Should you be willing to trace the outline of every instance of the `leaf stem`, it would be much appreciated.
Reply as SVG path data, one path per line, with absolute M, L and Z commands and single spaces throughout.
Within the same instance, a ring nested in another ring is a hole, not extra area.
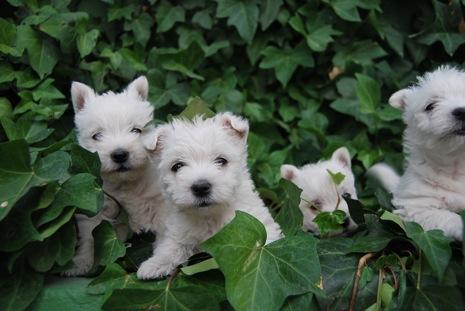
M 373 257 L 376 253 L 367 253 L 359 259 L 357 268 L 354 280 L 354 284 L 352 289 L 351 298 L 348 310 L 350 311 L 354 311 L 357 297 L 359 284 L 362 271 L 368 260 Z
M 421 281 L 422 259 L 422 254 L 420 249 L 419 251 L 419 264 L 417 278 L 417 282 L 416 286 L 417 290 L 420 290 L 421 285 Z
M 384 277 L 384 271 L 385 270 L 381 269 L 379 271 L 378 281 L 377 296 L 376 302 L 376 306 L 375 310 L 378 311 L 382 310 L 381 309 L 381 294 Z

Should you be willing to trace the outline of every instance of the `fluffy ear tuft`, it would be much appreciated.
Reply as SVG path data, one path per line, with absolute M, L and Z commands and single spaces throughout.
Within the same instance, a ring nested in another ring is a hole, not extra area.
M 83 109 L 87 103 L 89 99 L 95 97 L 95 93 L 93 89 L 86 85 L 82 83 L 73 81 L 71 87 L 71 95 L 73 106 L 75 113 L 76 113 Z
M 332 160 L 335 161 L 340 164 L 344 167 L 351 168 L 351 157 L 349 152 L 347 148 L 345 147 L 341 147 L 334 151 L 331 157 Z
M 392 107 L 400 109 L 404 109 L 406 106 L 406 98 L 407 94 L 411 91 L 408 89 L 404 89 L 400 90 L 391 95 L 391 96 L 389 99 L 389 103 Z
M 246 140 L 249 130 L 249 124 L 247 120 L 239 116 L 237 116 L 229 112 L 219 114 L 214 118 L 220 122 L 221 122 L 222 126 L 231 130 L 233 134 L 241 139 L 242 139 Z
M 282 178 L 295 183 L 295 178 L 296 180 L 298 173 L 299 175 L 299 169 L 293 165 L 285 164 L 281 166 L 280 170 L 281 176 Z
M 145 148 L 149 151 L 154 153 L 158 153 L 162 150 L 164 137 L 165 135 L 164 126 L 160 126 L 156 128 L 151 127 L 151 128 L 144 131 L 142 139 L 143 144 Z
M 144 76 L 140 76 L 129 84 L 126 89 L 129 95 L 130 95 L 141 100 L 146 101 L 148 96 L 149 86 L 147 78 Z

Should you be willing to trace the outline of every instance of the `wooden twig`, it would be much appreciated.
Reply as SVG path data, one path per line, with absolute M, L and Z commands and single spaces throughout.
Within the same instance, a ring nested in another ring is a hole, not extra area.
M 168 279 L 167 286 L 165 287 L 170 288 L 172 282 L 179 273 L 181 270 L 178 266 L 171 275 L 170 275 Z
M 369 259 L 373 257 L 376 253 L 367 253 L 359 259 L 357 268 L 354 280 L 354 284 L 352 290 L 351 298 L 348 311 L 354 311 L 357 297 L 359 284 L 362 272 L 363 269 Z

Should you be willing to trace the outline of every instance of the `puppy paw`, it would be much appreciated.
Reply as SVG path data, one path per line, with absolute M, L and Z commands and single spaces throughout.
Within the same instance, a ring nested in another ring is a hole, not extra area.
M 157 260 L 149 259 L 142 263 L 137 272 L 137 277 L 142 280 L 155 279 L 161 278 L 169 275 L 174 270 L 175 266 L 171 263 L 162 263 L 155 261 Z
M 70 268 L 62 272 L 61 273 L 62 276 L 70 277 L 75 276 L 82 276 L 87 274 L 92 268 L 94 263 L 93 258 L 85 257 L 75 257 L 77 258 L 73 258 L 73 267 Z

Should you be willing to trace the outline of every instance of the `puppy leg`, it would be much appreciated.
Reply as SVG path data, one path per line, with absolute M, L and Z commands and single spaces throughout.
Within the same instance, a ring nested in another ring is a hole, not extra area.
M 80 214 L 76 214 L 75 217 L 77 222 L 78 234 L 78 247 L 74 256 L 72 260 L 74 265 L 69 269 L 62 272 L 63 276 L 73 276 L 84 275 L 88 273 L 91 269 L 94 263 L 94 240 L 92 235 L 92 231 L 97 225 L 101 223 L 102 219 L 101 215 L 99 214 L 93 217 L 89 217 L 85 215 Z
M 154 255 L 142 263 L 137 272 L 137 277 L 140 279 L 155 279 L 169 275 L 175 268 L 187 260 L 194 252 L 193 247 L 190 247 L 183 245 L 172 239 L 167 237 L 161 237 L 159 243 L 155 242 Z
M 458 214 L 442 209 L 422 207 L 410 207 L 408 208 L 401 208 L 396 210 L 395 213 L 398 214 L 407 221 L 414 221 L 418 223 L 426 230 L 438 229 L 443 231 L 446 236 L 450 236 L 457 240 L 462 241 L 463 224 L 461 218 Z
M 94 240 L 91 232 L 104 220 L 106 220 L 113 224 L 114 223 L 114 219 L 118 214 L 118 207 L 114 201 L 106 197 L 105 198 L 104 208 L 95 216 L 91 217 L 81 214 L 76 214 L 75 218 L 77 222 L 78 236 L 78 247 L 72 260 L 74 265 L 73 267 L 62 272 L 63 275 L 68 276 L 86 275 L 92 268 L 94 263 Z

